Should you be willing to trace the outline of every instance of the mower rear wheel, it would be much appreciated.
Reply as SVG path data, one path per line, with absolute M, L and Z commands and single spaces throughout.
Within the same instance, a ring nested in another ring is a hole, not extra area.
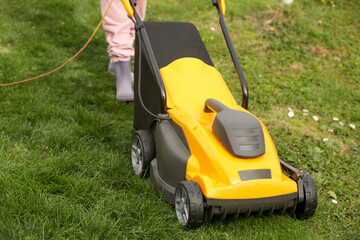
M 198 228 L 203 224 L 204 220 L 204 206 L 203 197 L 202 193 L 198 184 L 192 181 L 182 181 L 176 189 L 175 194 L 175 209 L 176 215 L 180 223 L 185 227 L 191 229 Z
M 155 155 L 155 146 L 153 138 L 149 130 L 137 130 L 134 134 L 132 138 L 131 147 L 131 156 L 132 166 L 136 175 L 142 177 L 146 175 L 148 168 L 150 163 L 153 159 Z
M 295 212 L 296 217 L 301 220 L 304 220 L 309 218 L 313 216 L 316 210 L 317 206 L 317 191 L 314 180 L 313 180 L 311 176 L 307 174 L 303 174 L 302 179 L 303 183 L 304 201 L 300 203 L 298 203 Z M 298 190 L 301 191 L 301 189 Z

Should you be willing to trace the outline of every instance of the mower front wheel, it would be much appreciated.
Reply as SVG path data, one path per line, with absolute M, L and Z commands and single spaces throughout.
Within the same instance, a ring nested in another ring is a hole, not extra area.
M 198 184 L 192 181 L 182 181 L 176 189 L 175 194 L 175 211 L 179 222 L 185 227 L 191 229 L 198 228 L 203 224 L 204 220 L 204 206 L 203 197 L 202 193 Z
M 303 220 L 307 219 L 313 216 L 316 210 L 317 206 L 317 191 L 314 180 L 312 178 L 309 174 L 303 174 L 302 178 L 303 184 L 303 189 L 299 189 L 299 191 L 303 191 L 304 195 L 304 199 L 303 202 L 297 204 L 296 211 L 295 209 L 295 214 L 298 219 Z
M 131 156 L 132 166 L 134 171 L 136 175 L 142 177 L 146 175 L 148 168 L 150 163 L 153 159 L 155 155 L 155 146 L 153 138 L 149 130 L 137 130 L 134 134 L 132 138 L 131 147 Z

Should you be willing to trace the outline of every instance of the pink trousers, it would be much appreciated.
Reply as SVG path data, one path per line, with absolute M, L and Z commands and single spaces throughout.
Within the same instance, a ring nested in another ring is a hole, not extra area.
M 133 42 L 135 38 L 135 31 L 133 22 L 129 19 L 121 1 L 119 0 L 114 0 L 103 22 L 103 28 L 105 32 L 106 38 L 107 43 L 108 41 L 108 47 L 107 51 L 110 58 L 110 62 L 125 61 L 129 61 L 134 54 Z M 146 6 L 147 0 L 137 0 L 137 4 L 136 9 L 140 17 L 144 19 L 146 10 Z M 103 16 L 111 0 L 100 0 L 101 6 L 101 10 Z

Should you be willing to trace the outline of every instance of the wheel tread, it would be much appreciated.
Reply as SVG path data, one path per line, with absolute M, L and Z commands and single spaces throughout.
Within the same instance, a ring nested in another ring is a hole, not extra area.
M 143 167 L 141 173 L 138 175 L 141 177 L 145 177 L 147 174 L 150 163 L 154 158 L 155 156 L 155 144 L 154 139 L 150 131 L 151 130 L 137 130 L 134 134 L 132 139 L 132 143 L 135 136 L 138 136 L 140 140 L 140 143 L 142 147 L 143 157 Z
M 189 181 L 182 181 L 179 186 L 183 186 L 187 192 L 189 200 L 189 220 L 185 225 L 185 227 L 192 229 L 200 227 L 204 222 L 204 207 L 203 196 L 199 186 L 195 182 Z
M 295 211 L 296 217 L 301 220 L 304 220 L 309 218 L 313 216 L 315 213 L 317 206 L 317 192 L 316 188 L 315 183 L 311 176 L 307 174 L 304 174 L 302 178 L 303 184 L 304 197 L 304 201 L 302 203 L 298 203 L 297 207 Z

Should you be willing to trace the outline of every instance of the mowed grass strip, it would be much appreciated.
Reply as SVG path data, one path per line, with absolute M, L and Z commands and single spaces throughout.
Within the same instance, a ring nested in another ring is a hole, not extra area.
M 115 78 L 106 72 L 108 60 L 104 32 L 100 31 L 86 50 L 64 69 L 48 77 L 24 84 L 0 89 L 0 239 L 183 239 L 359 239 L 359 225 L 360 79 L 359 19 L 360 4 L 356 1 L 330 1 L 312 0 L 296 1 L 290 6 L 281 6 L 280 1 L 251 0 L 227 1 L 226 20 L 249 86 L 250 96 L 250 110 L 265 123 L 282 159 L 313 176 L 318 187 L 319 203 L 315 216 L 307 221 L 299 221 L 288 215 L 244 219 L 213 221 L 194 231 L 184 230 L 177 221 L 173 208 L 156 196 L 148 180 L 135 177 L 130 164 L 130 143 L 133 130 L 132 123 L 133 105 L 117 102 L 115 98 Z M 100 19 L 100 9 L 98 1 L 56 0 L 48 2 L 33 0 L 19 2 L 3 0 L 0 11 L 0 83 L 14 82 L 52 70 L 67 60 L 85 43 Z M 190 1 L 157 0 L 148 2 L 147 21 L 191 21 L 198 27 L 212 59 L 228 84 L 237 101 L 241 104 L 241 90 L 220 29 L 215 9 L 208 0 Z M 288 108 L 292 108 L 295 115 L 292 119 L 288 117 Z M 349 124 L 356 125 L 353 130 Z

